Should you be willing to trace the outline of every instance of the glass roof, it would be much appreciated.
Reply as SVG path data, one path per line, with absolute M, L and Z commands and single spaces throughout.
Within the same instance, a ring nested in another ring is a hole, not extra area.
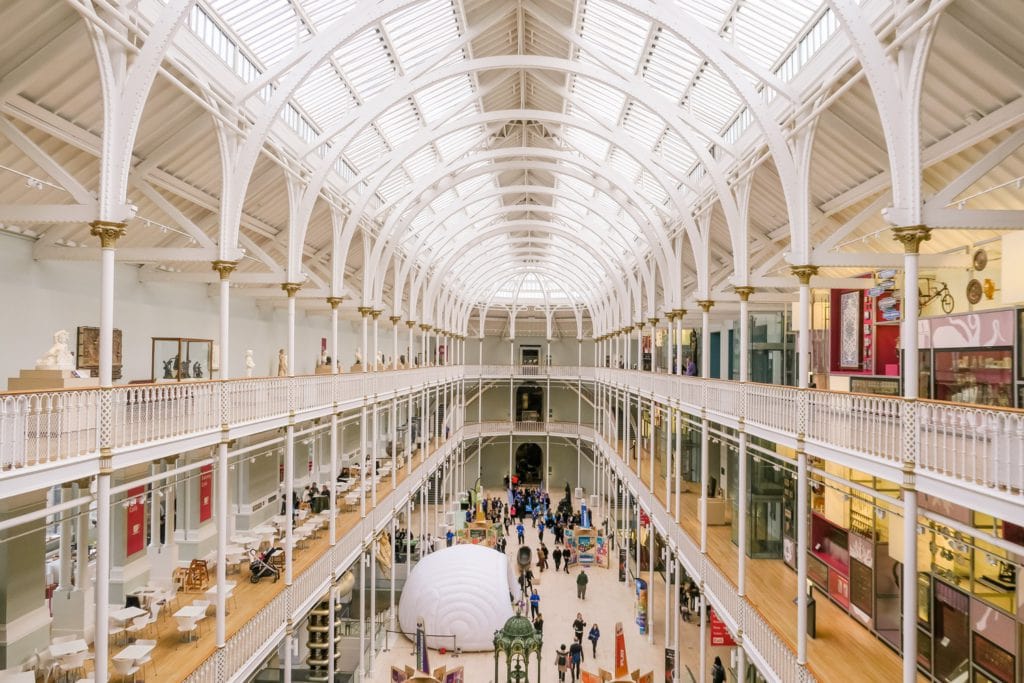
M 719 141 L 755 146 L 756 136 L 743 137 L 753 118 L 729 79 L 744 78 L 770 100 L 775 91 L 755 74 L 772 74 L 776 82 L 789 82 L 836 30 L 836 22 L 822 0 L 674 0 L 679 23 L 718 37 L 732 56 L 727 66 L 713 64 L 668 26 L 654 23 L 613 0 L 525 3 L 500 0 L 424 0 L 388 16 L 343 43 L 305 77 L 282 112 L 276 141 L 303 157 L 312 170 L 322 164 L 330 187 L 352 205 L 368 207 L 361 219 L 375 231 L 392 222 L 394 232 L 381 236 L 424 269 L 446 256 L 466 259 L 483 248 L 496 274 L 507 266 L 512 274 L 483 291 L 467 289 L 482 281 L 460 273 L 465 295 L 478 300 L 521 298 L 580 301 L 583 281 L 555 281 L 553 272 L 572 279 L 567 263 L 611 279 L 650 250 L 649 237 L 674 219 L 708 184 L 695 147 L 706 153 Z M 267 79 L 258 97 L 264 102 L 296 61 L 291 55 L 322 33 L 340 32 L 360 8 L 358 0 L 198 0 L 188 23 L 192 31 L 246 83 Z M 551 57 L 556 68 L 516 66 L 522 55 Z M 460 73 L 457 66 L 478 59 L 478 52 L 502 58 Z M 357 120 L 369 106 L 380 112 L 369 124 Z M 477 236 L 504 228 L 503 236 L 473 241 Z M 592 251 L 566 238 L 579 237 Z

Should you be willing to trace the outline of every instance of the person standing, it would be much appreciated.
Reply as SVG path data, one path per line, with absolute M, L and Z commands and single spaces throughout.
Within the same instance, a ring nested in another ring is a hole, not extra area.
M 451 547 L 453 543 L 455 535 L 453 531 L 449 529 L 446 534 L 446 547 Z
M 527 587 L 531 590 L 533 589 L 533 582 L 534 574 L 530 568 L 526 568 L 526 569 L 523 575 L 525 579 Z
M 543 619 L 542 614 L 538 613 L 536 617 L 534 618 L 533 623 L 534 628 L 537 633 L 542 636 L 543 632 Z
M 556 572 L 560 571 L 560 565 L 562 556 L 562 552 L 560 548 L 556 546 L 556 547 L 553 553 L 553 557 L 556 570 Z
M 583 648 L 580 642 L 575 642 L 570 645 L 569 651 L 570 663 L 573 681 L 577 681 L 580 676 L 580 672 L 581 664 L 584 659 L 584 655 Z
M 598 641 L 600 637 L 600 631 L 598 626 L 595 622 L 592 626 L 588 634 L 588 639 L 591 641 L 592 645 L 593 658 L 596 659 L 597 653 L 597 647 Z
M 537 526 L 539 534 L 539 539 L 542 543 L 543 542 L 543 538 L 545 527 L 544 522 L 540 521 Z
M 521 546 L 525 541 L 525 529 L 522 523 L 516 524 L 516 530 L 517 534 L 518 542 Z
M 711 671 L 712 683 L 725 683 L 726 679 L 726 674 L 724 666 L 719 656 L 716 656 Z
M 578 612 L 576 618 L 573 622 L 572 625 L 574 633 L 574 638 L 576 642 L 582 642 L 583 634 L 586 624 L 582 617 L 582 614 Z
M 555 661 L 558 672 L 559 682 L 565 682 L 565 673 L 568 666 L 568 662 L 569 654 L 565 644 L 562 644 L 560 648 L 556 653 L 556 657 Z
M 589 579 L 585 571 L 582 568 L 576 578 L 577 588 L 577 595 L 579 599 L 585 600 L 586 590 Z
M 540 598 L 539 594 L 534 587 L 529 598 L 531 610 L 531 617 L 536 618 L 539 614 L 539 606 Z

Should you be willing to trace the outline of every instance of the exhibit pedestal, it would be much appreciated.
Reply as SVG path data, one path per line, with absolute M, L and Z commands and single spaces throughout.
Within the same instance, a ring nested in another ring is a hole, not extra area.
M 32 391 L 99 387 L 99 379 L 90 377 L 82 378 L 75 377 L 71 370 L 43 370 L 33 369 L 20 371 L 19 378 L 8 378 L 8 391 Z

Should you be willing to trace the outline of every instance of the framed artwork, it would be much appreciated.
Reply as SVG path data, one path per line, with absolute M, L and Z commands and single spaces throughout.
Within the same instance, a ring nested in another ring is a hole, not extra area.
M 92 376 L 98 376 L 99 362 L 99 327 L 79 326 L 77 330 L 77 340 L 76 369 L 90 371 Z M 113 379 L 120 379 L 122 368 L 122 330 L 115 328 L 113 332 Z
M 210 378 L 213 358 L 213 340 L 182 338 L 152 338 L 152 373 L 151 378 L 155 381 L 201 380 Z
M 861 316 L 861 291 L 852 291 L 840 295 L 840 363 L 840 367 L 848 369 L 859 369 L 861 358 L 862 327 Z

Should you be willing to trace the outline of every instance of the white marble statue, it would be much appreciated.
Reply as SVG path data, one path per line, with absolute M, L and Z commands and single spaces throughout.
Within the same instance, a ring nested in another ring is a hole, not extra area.
M 245 358 L 244 362 L 246 375 L 247 378 L 251 378 L 253 374 L 253 370 L 255 366 L 255 363 L 253 355 L 253 350 L 247 349 L 245 352 Z
M 277 374 L 279 377 L 288 376 L 288 358 L 283 348 L 279 349 L 278 360 L 278 370 Z
M 73 357 L 68 349 L 68 342 L 69 336 L 67 331 L 62 329 L 57 331 L 53 336 L 54 342 L 47 353 L 41 358 L 36 361 L 35 369 L 40 370 L 70 370 L 74 369 L 74 364 Z
M 355 364 L 359 365 L 360 364 L 362 363 L 362 357 L 361 348 L 357 348 L 355 352 Z

